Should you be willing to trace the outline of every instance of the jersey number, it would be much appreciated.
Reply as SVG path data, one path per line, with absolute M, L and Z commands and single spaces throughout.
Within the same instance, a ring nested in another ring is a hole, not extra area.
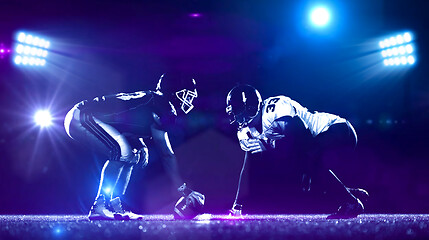
M 275 108 L 275 103 L 277 103 L 280 98 L 273 98 L 268 102 L 266 111 L 267 113 L 272 112 L 274 112 Z

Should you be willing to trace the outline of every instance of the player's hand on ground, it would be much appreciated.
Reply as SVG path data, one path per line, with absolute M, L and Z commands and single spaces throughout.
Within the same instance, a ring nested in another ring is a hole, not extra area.
M 240 204 L 234 203 L 234 204 L 232 208 L 232 209 L 229 210 L 230 216 L 242 216 L 242 205 Z

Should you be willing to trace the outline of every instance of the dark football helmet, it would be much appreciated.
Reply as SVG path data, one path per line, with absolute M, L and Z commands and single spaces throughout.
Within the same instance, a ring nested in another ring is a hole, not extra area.
M 179 108 L 187 115 L 194 107 L 192 103 L 194 99 L 198 97 L 198 94 L 196 88 L 196 83 L 195 79 L 191 78 L 187 78 L 180 74 L 164 73 L 160 78 L 157 84 L 156 90 L 162 93 L 170 102 L 174 107 Z
M 230 118 L 230 124 L 237 122 L 241 128 L 246 125 L 252 121 L 252 119 L 256 117 L 259 112 L 262 103 L 262 99 L 260 93 L 253 86 L 247 85 L 242 84 L 237 86 L 230 90 L 227 96 L 226 105 L 227 103 L 226 112 Z

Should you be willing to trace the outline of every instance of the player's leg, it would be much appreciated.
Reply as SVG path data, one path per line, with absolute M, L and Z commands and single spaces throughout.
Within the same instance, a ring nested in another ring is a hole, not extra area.
M 67 114 L 64 124 L 68 135 L 90 149 L 105 155 L 111 159 L 118 151 L 119 147 L 114 144 L 115 141 L 105 136 L 103 136 L 97 126 L 94 126 L 93 121 L 88 120 L 93 118 L 91 115 L 85 114 L 75 107 Z M 112 188 L 111 182 L 115 182 L 120 170 L 120 166 L 113 164 L 108 160 L 107 160 L 103 167 L 101 174 L 99 188 L 93 205 L 90 212 L 89 217 L 91 219 L 114 219 L 114 213 L 108 209 L 108 203 L 110 199 L 110 192 Z
M 241 216 L 242 214 L 242 207 L 243 209 L 242 200 L 240 194 L 241 187 L 242 183 L 242 179 L 244 172 L 246 169 L 246 165 L 249 158 L 250 153 L 249 152 L 245 152 L 245 156 L 243 162 L 242 169 L 241 169 L 238 181 L 236 194 L 234 202 L 232 207 L 229 211 L 231 216 Z
M 366 192 L 366 191 L 359 189 L 353 189 L 345 186 L 335 173 L 335 161 L 351 161 L 357 139 L 354 129 L 347 123 L 333 124 L 329 129 L 329 130 L 316 137 L 315 142 L 316 155 L 319 157 L 319 161 L 323 161 L 323 165 L 321 175 L 321 181 L 326 185 L 325 187 L 330 190 L 331 196 L 334 196 L 333 200 L 335 203 L 339 207 L 337 212 L 327 217 L 330 218 L 351 218 L 355 217 L 363 212 L 364 208 L 362 201 Z M 339 157 L 342 159 L 334 159 Z
M 123 163 L 119 161 L 117 161 L 107 160 L 104 165 L 102 169 L 101 174 L 99 186 L 96 198 L 97 198 L 101 195 L 105 196 L 108 201 L 110 201 L 113 197 L 113 193 L 115 192 L 119 177 L 122 171 L 123 167 Z
M 115 191 L 119 179 L 124 166 L 128 159 L 134 159 L 135 155 L 130 146 L 123 135 L 113 127 L 95 118 L 90 114 L 81 112 L 79 109 L 75 109 L 71 120 L 66 128 L 70 136 L 76 140 L 82 143 L 91 149 L 106 155 L 108 155 L 109 159 L 104 165 L 101 174 L 99 187 L 95 202 L 92 207 L 89 215 L 90 219 L 113 219 L 114 215 L 109 209 L 109 206 L 112 199 L 112 195 Z
M 126 137 L 110 125 L 104 123 L 96 118 L 94 118 L 94 122 L 104 130 L 106 134 L 115 140 L 115 146 L 119 147 L 119 151 L 115 150 L 116 154 L 113 158 L 114 159 L 108 162 L 107 169 L 112 171 L 104 171 L 104 178 L 107 181 L 101 181 L 100 188 L 103 189 L 105 185 L 111 188 L 109 202 L 110 206 L 114 212 L 115 219 L 124 220 L 133 220 L 140 219 L 143 217 L 129 211 L 125 211 L 122 205 L 121 198 L 124 195 L 132 174 L 133 166 L 138 163 L 140 156 L 140 152 L 134 151 Z
M 163 165 L 175 188 L 179 187 L 183 184 L 183 180 L 180 173 L 176 157 L 170 143 L 168 135 L 166 131 L 160 129 L 155 125 L 151 125 L 151 131 L 153 140 L 155 147 L 160 155 Z

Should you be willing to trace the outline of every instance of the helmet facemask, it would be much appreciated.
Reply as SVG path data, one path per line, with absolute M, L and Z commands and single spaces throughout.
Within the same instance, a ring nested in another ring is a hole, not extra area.
M 196 86 L 196 80 L 187 76 L 185 77 L 179 73 L 172 73 L 168 74 L 162 74 L 158 82 L 156 89 L 160 93 L 167 98 L 172 108 L 176 109 L 180 108 L 186 115 L 195 107 L 192 103 L 194 99 L 198 97 Z M 192 88 L 194 90 L 188 90 Z
M 193 99 L 198 97 L 197 90 L 195 89 L 192 91 L 191 91 L 187 89 L 183 89 L 179 91 L 178 90 L 175 94 L 176 96 L 180 101 L 180 107 L 182 111 L 186 114 L 188 114 L 194 107 L 194 105 L 192 103 Z

